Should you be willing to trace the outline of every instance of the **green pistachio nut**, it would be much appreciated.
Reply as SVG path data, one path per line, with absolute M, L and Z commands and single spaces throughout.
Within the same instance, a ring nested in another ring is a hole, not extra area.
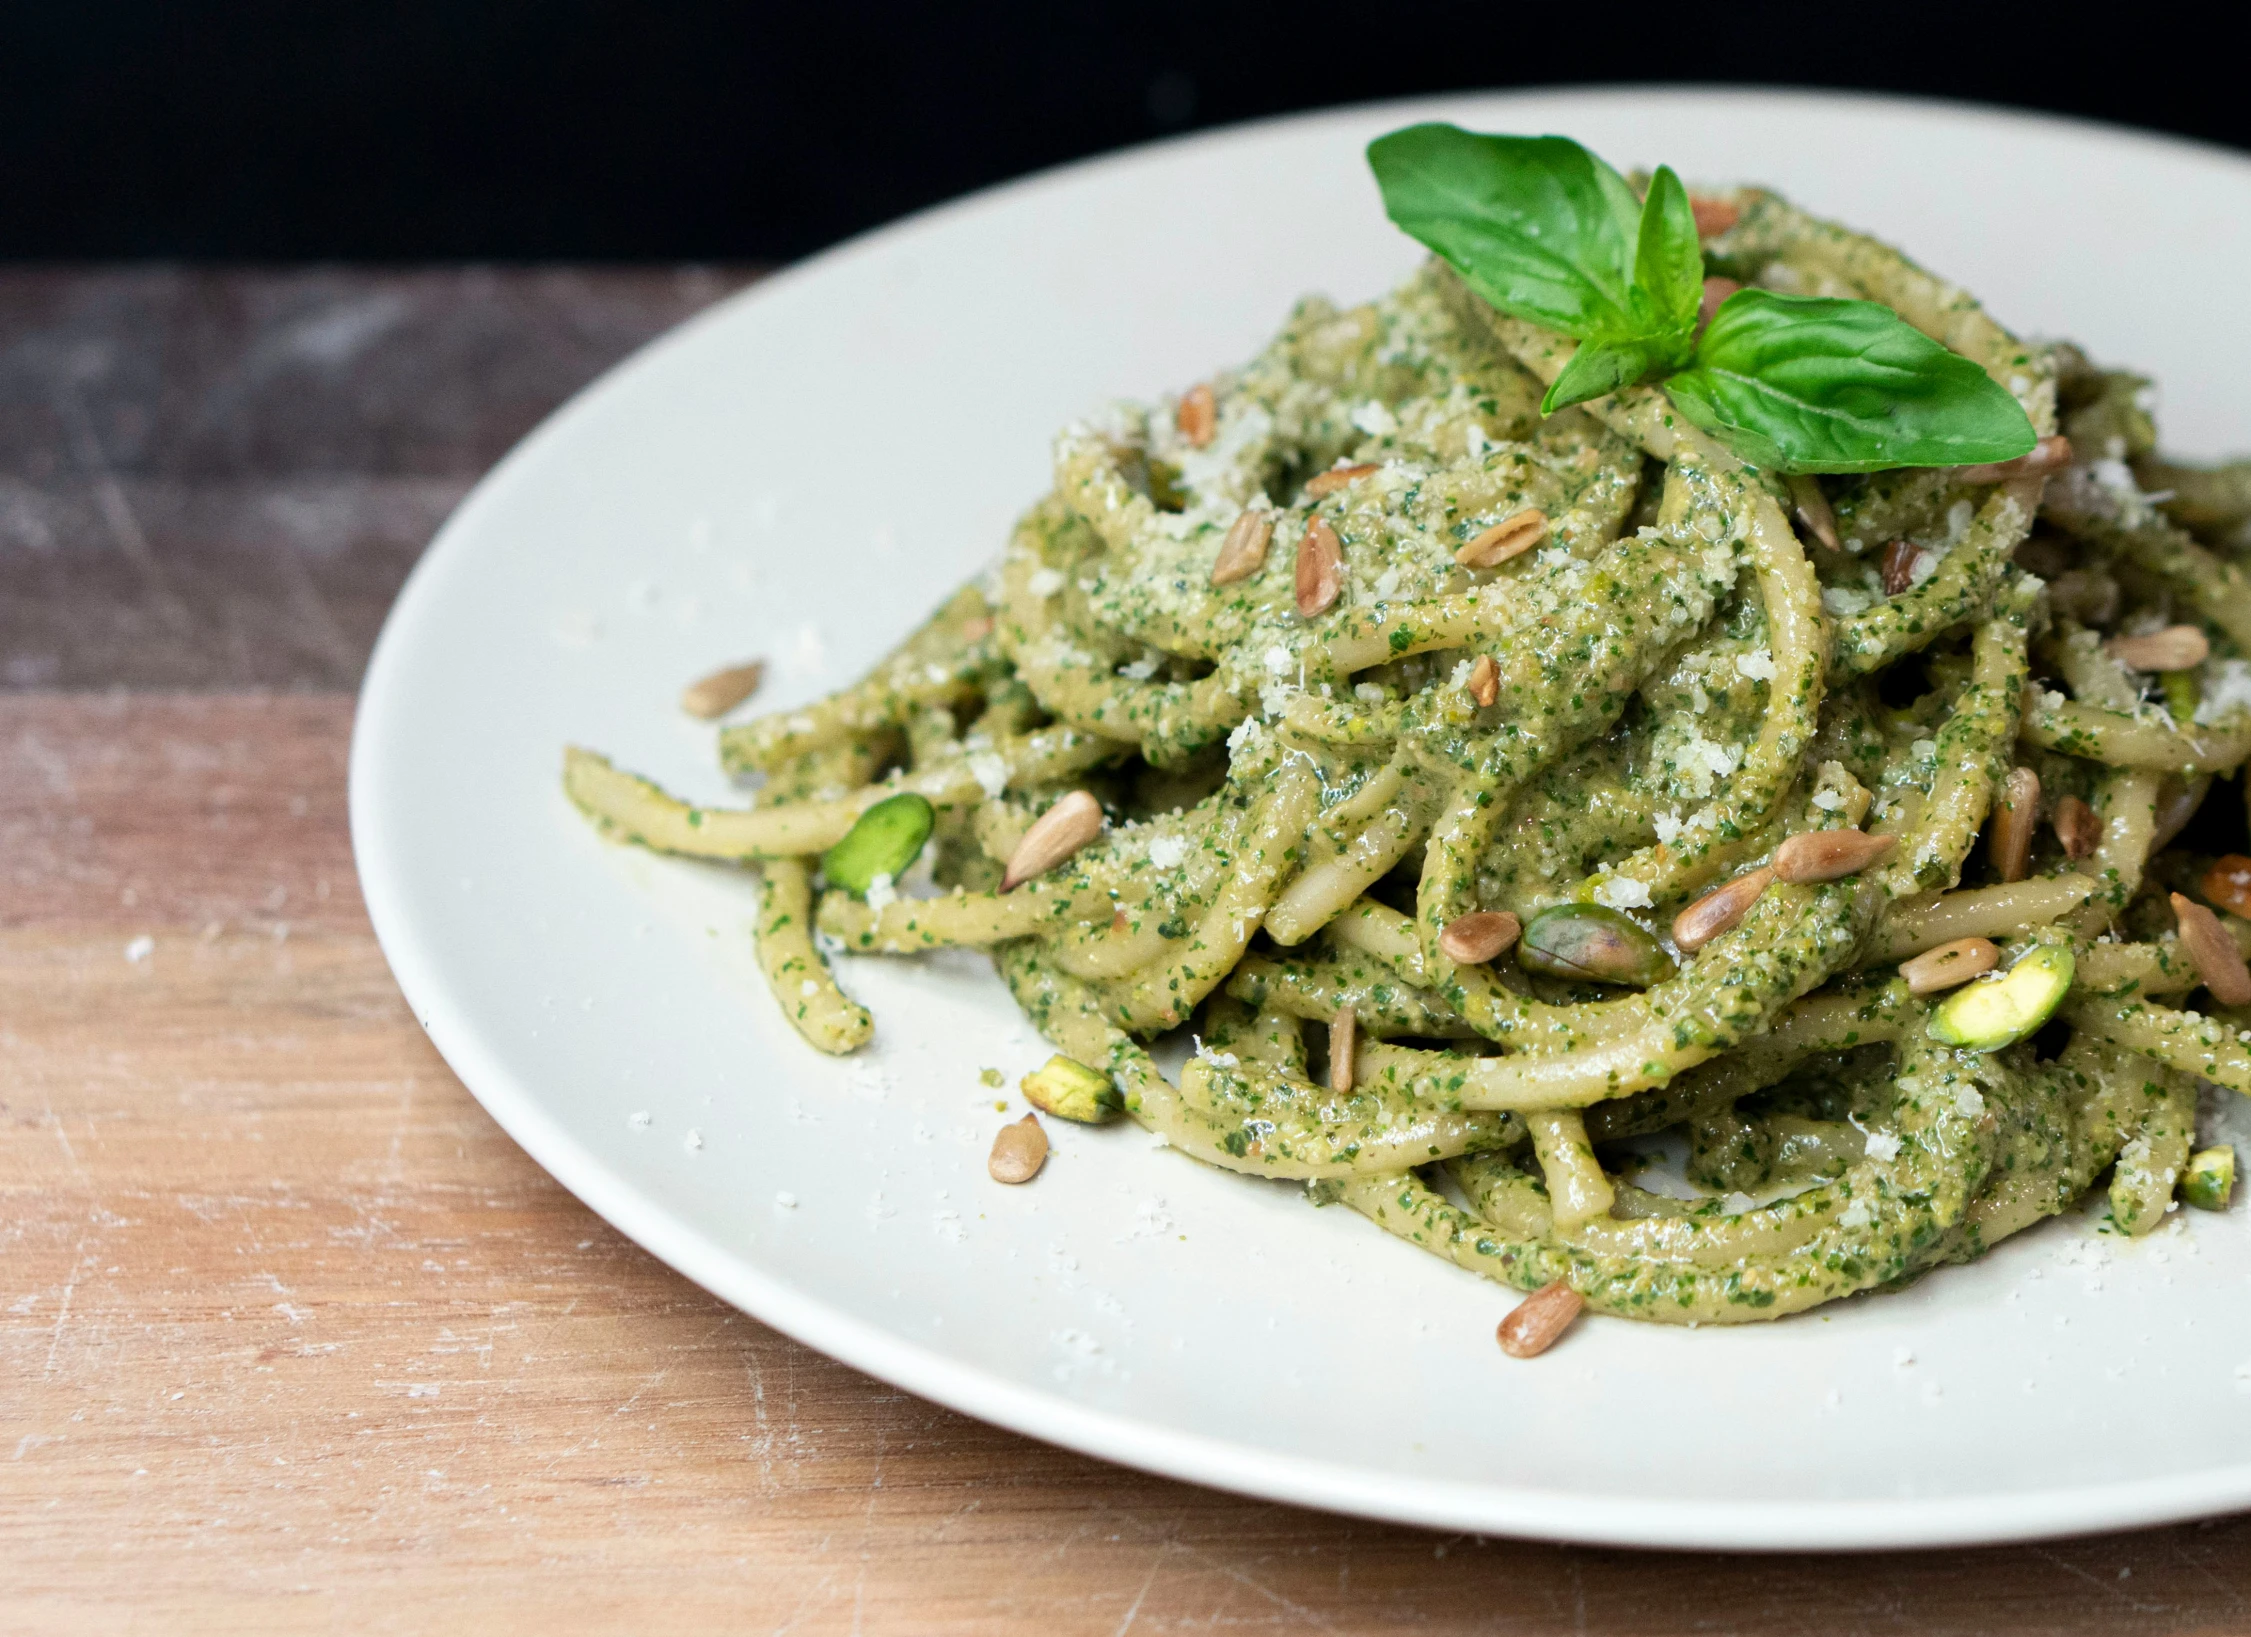
M 2193 723 L 2201 701 L 2201 690 L 2194 671 L 2175 671 L 2160 674 L 2159 681 L 2166 707 L 2177 723 L 2186 726 Z
M 1646 988 L 1674 975 L 1677 967 L 1656 939 L 1623 913 L 1598 904 L 1564 903 L 1539 912 L 1526 924 L 1517 947 L 1517 961 L 1525 970 L 1550 977 L 1640 988 Z
M 863 896 L 878 877 L 896 880 L 917 859 L 931 832 L 935 814 L 930 802 L 919 794 L 903 793 L 876 803 L 864 811 L 848 833 L 822 856 L 822 871 L 830 885 Z
M 1056 1054 L 1040 1069 L 1024 1077 L 1019 1086 L 1024 1096 L 1037 1109 L 1063 1119 L 1086 1124 L 1101 1124 L 1123 1111 L 1123 1099 L 1109 1076 L 1066 1055 Z
M 2036 1032 L 2053 1015 L 2071 985 L 2076 963 L 2069 947 L 2045 944 L 2024 954 L 2008 972 L 1987 974 L 1958 990 L 1934 1010 L 1928 1026 L 1928 1036 L 1945 1044 L 1980 1053 L 1998 1051 Z
M 2235 1155 L 2232 1145 L 2220 1145 L 2192 1154 L 2183 1172 L 2179 1185 L 2180 1198 L 2187 1204 L 2200 1209 L 2217 1211 L 2227 1208 L 2235 1181 Z

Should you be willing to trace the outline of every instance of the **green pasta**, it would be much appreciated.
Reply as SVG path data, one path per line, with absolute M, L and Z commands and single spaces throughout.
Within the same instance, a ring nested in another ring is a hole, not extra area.
M 666 853 L 763 867 L 760 958 L 791 1022 L 821 1050 L 852 1050 L 877 1024 L 838 988 L 824 955 L 986 948 L 1018 1003 L 1063 1054 L 1111 1082 L 1126 1115 L 1213 1168 L 1292 1180 L 1471 1272 L 1530 1290 L 1562 1280 L 1598 1312 L 1674 1323 L 1765 1321 L 1970 1258 L 2108 1182 L 2113 1218 L 2129 1234 L 2163 1220 L 2189 1162 L 2200 1079 L 2251 1094 L 2251 1040 L 2195 1001 L 2216 957 L 2177 931 L 2166 891 L 2203 877 L 2177 839 L 2210 788 L 2251 756 L 2251 465 L 2204 471 L 2160 460 L 2138 378 L 2014 338 L 1969 296 L 1878 242 L 1749 189 L 1715 198 L 1705 270 L 1767 292 L 1876 304 L 1979 369 L 1945 361 L 2048 441 L 2007 467 L 1763 471 L 1676 411 L 1660 377 L 1541 416 L 1543 392 L 1588 373 L 1591 344 L 1495 308 L 1443 259 L 1363 306 L 1306 298 L 1259 355 L 1162 404 L 1114 409 L 1059 435 L 1051 490 L 1027 508 L 996 570 L 949 601 L 858 685 L 721 733 L 721 765 L 759 787 L 748 804 L 693 806 L 581 749 L 566 755 L 565 790 L 607 835 Z M 1981 965 L 2072 973 L 2059 1010 L 1980 1039 L 1923 966 L 1963 940 L 1997 943 Z M 931 838 L 910 880 L 866 869 L 814 896 L 816 862 L 876 803 L 899 795 Z M 1637 1146 L 1669 1132 L 1689 1158 L 1675 1193 L 1635 1185 Z M 1518 959 L 1509 942 L 1540 915 L 1591 954 Z M 1665 957 L 1603 964 L 1621 915 Z M 2127 641 L 2170 626 L 2180 661 Z M 1170 1035 L 1187 1061 L 1168 1079 L 1153 1048 Z

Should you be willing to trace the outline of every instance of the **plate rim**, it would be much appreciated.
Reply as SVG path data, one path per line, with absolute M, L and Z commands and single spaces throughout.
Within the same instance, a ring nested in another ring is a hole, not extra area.
M 1427 1528 L 1614 1547 L 1750 1551 L 1879 1551 L 1997 1544 L 2165 1524 L 2251 1507 L 2251 1461 L 2179 1475 L 1934 1498 L 1745 1500 L 1647 1499 L 1420 1476 L 1268 1450 L 1093 1407 L 974 1366 L 799 1292 L 746 1257 L 673 1217 L 552 1117 L 432 973 L 382 810 L 380 763 L 395 732 L 393 678 L 411 629 L 487 511 L 600 395 L 748 304 L 772 299 L 936 220 L 954 220 L 1191 146 L 1218 147 L 1325 123 L 1428 116 L 1476 99 L 1640 96 L 1712 104 L 1760 103 L 1772 109 L 1846 102 L 1907 114 L 2067 131 L 2251 174 L 2251 157 L 2217 144 L 2103 121 L 1943 97 L 1701 82 L 1634 84 L 1603 81 L 1465 91 L 1336 105 L 1170 136 L 1039 170 L 924 208 L 851 237 L 725 297 L 633 350 L 543 418 L 474 484 L 431 538 L 386 614 L 357 696 L 348 767 L 348 815 L 355 867 L 376 940 L 416 1020 L 476 1102 L 534 1161 L 618 1232 L 700 1287 L 791 1338 L 872 1377 L 995 1426 L 1137 1470 L 1272 1501 Z

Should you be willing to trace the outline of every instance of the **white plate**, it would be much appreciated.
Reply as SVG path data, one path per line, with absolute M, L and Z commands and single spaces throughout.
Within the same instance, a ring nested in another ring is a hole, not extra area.
M 2162 379 L 2169 440 L 2192 453 L 2251 446 L 2241 268 L 2251 265 L 2251 163 L 2146 135 L 1957 107 L 1786 93 L 1600 91 L 1461 98 L 1318 115 L 1179 141 L 1034 178 L 907 221 L 774 278 L 659 341 L 562 410 L 497 468 L 444 528 L 390 615 L 363 693 L 352 761 L 352 826 L 370 912 L 402 987 L 448 1061 L 513 1138 L 614 1225 L 702 1285 L 803 1341 L 902 1387 L 1028 1434 L 1167 1474 L 1290 1501 L 1470 1531 L 1671 1546 L 1824 1547 L 1991 1541 L 2175 1519 L 2251 1503 L 2251 1242 L 2241 1210 L 2128 1246 L 2067 1218 L 1905 1292 L 1738 1331 L 1590 1322 L 1536 1366 L 1505 1360 L 1491 1336 L 1513 1297 L 1292 1190 L 1205 1171 L 1130 1128 L 1054 1129 L 1057 1157 L 1034 1187 L 994 1187 L 982 1164 L 997 1119 L 980 1068 L 1021 1075 L 1046 1055 L 980 959 L 850 964 L 845 981 L 875 1008 L 879 1041 L 859 1062 L 820 1059 L 783 1024 L 747 958 L 745 878 L 600 843 L 557 792 L 560 746 L 582 741 L 685 790 L 724 800 L 708 731 L 676 713 L 676 690 L 706 667 L 760 653 L 776 661 L 761 707 L 795 703 L 852 678 L 1000 546 L 1012 517 L 1042 491 L 1053 430 L 1107 398 L 1173 389 L 1258 348 L 1302 291 L 1372 297 L 1410 269 L 1417 250 L 1384 222 L 1360 149 L 1413 118 L 1579 137 L 1622 167 L 1668 161 L 1692 179 L 1771 181 L 1814 209 L 1894 238 L 2026 332 L 2068 335 Z

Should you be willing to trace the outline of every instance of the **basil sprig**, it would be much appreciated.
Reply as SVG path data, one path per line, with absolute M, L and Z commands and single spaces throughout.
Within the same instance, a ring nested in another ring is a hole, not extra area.
M 1999 462 L 2030 451 L 2037 436 L 2017 401 L 1975 364 L 1930 340 L 1880 304 L 1743 289 L 1730 296 L 1699 334 L 1704 272 L 1701 244 L 1686 191 L 1670 167 L 1659 166 L 1643 199 L 1602 159 L 1568 138 L 1477 135 L 1444 123 L 1393 131 L 1370 145 L 1369 158 L 1391 219 L 1453 266 L 1472 290 L 1500 311 L 1575 338 L 1581 343 L 1542 401 L 1543 414 L 1647 380 L 1659 380 L 1679 412 L 1753 464 L 1789 474 Z

